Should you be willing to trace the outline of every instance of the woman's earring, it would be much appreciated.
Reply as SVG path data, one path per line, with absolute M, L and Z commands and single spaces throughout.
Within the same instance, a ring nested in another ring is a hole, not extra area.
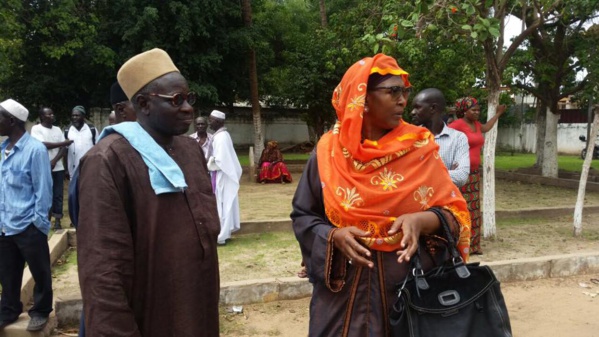
M 364 112 L 367 113 L 368 113 L 369 109 L 368 106 L 365 106 L 364 108 Z

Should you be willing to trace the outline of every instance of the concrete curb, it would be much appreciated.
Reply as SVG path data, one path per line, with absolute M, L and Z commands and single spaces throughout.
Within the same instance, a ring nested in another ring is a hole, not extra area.
M 50 314 L 48 323 L 42 331 L 32 333 L 25 330 L 26 329 L 30 319 L 27 312 L 22 313 L 16 322 L 8 326 L 0 331 L 0 337 L 19 337 L 23 336 L 36 337 L 49 337 L 58 324 L 57 314 L 56 310 Z M 74 236 L 69 233 L 75 231 L 68 229 L 55 232 L 48 242 L 50 254 L 50 259 L 51 265 L 55 264 L 57 260 L 61 257 L 69 246 L 69 236 Z M 28 267 L 24 268 L 21 291 L 21 302 L 27 304 L 33 297 L 33 291 L 35 283 Z M 55 308 L 58 301 L 58 299 L 55 299 Z
M 262 233 L 274 231 L 292 231 L 292 222 L 290 218 L 283 218 L 283 219 L 259 220 L 246 221 L 240 223 L 240 229 L 233 234 L 238 235 Z
M 599 252 L 591 252 L 589 253 L 583 253 L 562 255 L 548 256 L 491 262 L 483 263 L 491 267 L 499 280 L 503 282 L 521 281 L 534 280 L 544 278 L 564 277 L 576 275 L 596 273 L 599 272 Z
M 307 297 L 312 293 L 312 286 L 307 279 L 301 279 L 297 277 L 287 277 L 285 278 L 273 278 L 232 282 L 221 284 L 220 295 L 220 304 L 226 305 L 233 304 L 241 304 L 256 303 L 296 299 Z
M 63 298 L 59 297 L 55 298 L 55 312 L 57 319 L 57 325 L 60 327 L 72 327 L 79 326 L 80 319 L 83 308 L 82 303 L 82 299 L 80 295 L 74 295 L 72 296 Z
M 599 252 L 595 252 L 563 255 L 529 258 L 482 263 L 491 267 L 496 275 L 500 282 L 527 281 L 543 278 L 562 277 L 595 273 L 599 272 Z M 231 282 L 221 284 L 220 295 L 220 305 L 237 305 L 296 299 L 312 296 L 312 286 L 307 279 L 300 279 L 296 277 L 287 277 L 285 278 L 270 278 L 266 279 Z M 81 310 L 81 298 L 73 297 L 68 299 L 57 299 L 56 306 L 56 312 L 59 326 L 77 324 Z
M 579 189 L 579 180 L 571 179 L 558 178 L 544 177 L 538 175 L 526 174 L 500 170 L 495 170 L 495 179 L 502 179 L 514 181 L 520 181 L 528 183 L 535 183 L 544 185 L 553 186 L 572 189 Z M 588 180 L 586 186 L 586 190 L 595 192 L 599 191 L 599 183 Z
M 496 210 L 496 219 L 512 219 L 516 218 L 520 219 L 541 218 L 553 218 L 563 216 L 574 215 L 574 207 L 545 207 L 543 208 L 526 209 L 510 210 Z M 584 214 L 595 214 L 599 213 L 599 206 L 586 206 L 582 209 Z
M 48 242 L 50 253 L 50 261 L 53 266 L 56 262 L 63 254 L 69 246 L 68 236 L 70 230 L 63 230 L 59 232 L 55 232 Z M 35 283 L 28 267 L 26 267 L 24 271 L 22 282 L 21 293 L 21 299 L 22 303 L 26 304 L 33 296 L 33 290 Z
M 0 331 L 0 337 L 44 337 L 51 336 L 53 331 L 57 326 L 57 318 L 54 313 L 51 313 L 47 324 L 41 331 L 36 332 L 32 332 L 26 331 L 26 329 L 30 319 L 27 313 L 22 313 L 16 322 L 9 325 Z
M 534 280 L 542 278 L 562 277 L 599 272 L 599 251 L 596 252 L 541 257 L 480 263 L 491 267 L 500 282 L 508 282 Z M 225 283 L 221 285 L 220 300 L 221 304 L 226 305 L 255 303 L 302 298 L 310 296 L 312 291 L 312 285 L 305 279 L 299 279 L 295 277 L 287 278 L 253 280 Z
M 491 266 L 500 282 L 524 281 L 545 278 L 569 276 L 599 272 L 599 251 L 597 252 L 550 256 L 480 263 Z M 287 277 L 231 282 L 221 284 L 220 295 L 220 305 L 235 305 L 297 299 L 311 296 L 312 286 L 307 279 L 300 279 L 296 277 Z M 56 298 L 53 319 L 53 326 L 72 326 L 78 323 L 82 307 L 82 303 L 80 295 L 67 298 Z M 291 221 L 286 219 L 267 221 L 254 221 L 244 223 L 238 234 L 244 234 L 271 231 L 291 231 Z M 507 211 L 498 212 L 503 217 L 552 217 L 573 212 L 572 208 L 548 208 L 542 209 Z M 68 230 L 53 236 L 49 243 L 53 264 L 68 247 L 70 243 L 74 243 L 74 230 Z M 585 207 L 585 212 L 599 212 L 599 206 Z M 29 319 L 25 312 L 20 319 L 25 322 L 22 328 L 23 332 Z M 33 281 L 31 280 L 30 290 L 21 296 L 32 293 Z M 25 336 L 49 336 L 40 334 L 36 335 L 26 334 Z M 13 333 L 7 336 L 21 336 Z

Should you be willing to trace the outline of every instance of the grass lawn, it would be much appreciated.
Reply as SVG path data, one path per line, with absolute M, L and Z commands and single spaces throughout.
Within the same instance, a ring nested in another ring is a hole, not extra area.
M 516 153 L 513 155 L 505 153 L 498 153 L 495 158 L 495 165 L 496 169 L 507 170 L 512 170 L 522 168 L 532 167 L 536 160 L 536 154 Z M 571 155 L 558 155 L 558 169 L 573 172 L 580 172 L 582 169 L 583 160 L 579 156 Z M 591 166 L 593 169 L 599 170 L 599 160 L 593 160 Z
M 52 270 L 53 277 L 55 277 L 65 273 L 73 266 L 77 266 L 77 258 L 76 247 L 69 247 L 59 259 L 53 267 Z
M 239 235 L 228 241 L 226 246 L 219 246 L 218 251 L 221 282 L 229 282 L 249 279 L 264 278 L 264 274 L 270 277 L 286 277 L 295 276 L 300 269 L 301 257 L 301 253 L 293 232 L 289 231 L 287 232 L 270 232 L 254 234 Z
M 532 167 L 536 161 L 536 154 L 520 153 L 515 153 L 513 154 L 500 152 L 496 154 L 495 161 L 495 165 L 496 169 L 505 170 L 514 170 L 520 168 Z M 578 155 L 558 155 L 558 169 L 573 172 L 581 172 L 583 161 Z M 287 153 L 283 155 L 285 160 L 306 160 L 309 158 L 309 154 L 301 153 Z M 242 166 L 249 166 L 249 158 L 248 154 L 238 154 L 239 160 Z M 599 160 L 593 160 L 591 166 L 591 167 L 599 171 Z

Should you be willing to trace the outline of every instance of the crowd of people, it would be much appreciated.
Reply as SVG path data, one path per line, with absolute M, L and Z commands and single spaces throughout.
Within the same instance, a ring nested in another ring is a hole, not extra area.
M 83 304 L 79 336 L 219 336 L 219 278 L 217 245 L 225 245 L 240 225 L 238 193 L 242 169 L 225 124 L 226 114 L 218 110 L 194 119 L 195 93 L 190 90 L 186 80 L 164 49 L 153 49 L 134 56 L 121 66 L 109 94 L 113 112 L 108 126 L 99 134 L 94 126 L 86 122 L 86 108 L 76 105 L 71 112 L 71 124 L 64 131 L 54 125 L 54 112 L 48 106 L 39 109 L 39 123 L 28 133 L 24 127 L 30 112 L 13 98 L 0 102 L 0 135 L 8 137 L 0 147 L 0 283 L 3 291 L 0 306 L 0 329 L 14 322 L 22 312 L 20 292 L 24 263 L 28 264 L 36 284 L 28 331 L 42 330 L 52 309 L 52 278 L 47 237 L 51 228 L 62 230 L 64 179 L 70 179 L 68 200 L 71 223 L 77 227 L 78 268 Z M 410 258 L 421 248 L 421 260 L 426 270 L 442 263 L 448 257 L 440 216 L 447 222 L 464 261 L 471 254 L 481 254 L 480 244 L 479 165 L 483 134 L 492 128 L 506 108 L 501 105 L 496 115 L 485 124 L 478 122 L 480 108 L 476 99 L 468 96 L 457 101 L 458 120 L 448 125 L 442 120 L 447 107 L 443 93 L 435 87 L 422 90 L 412 98 L 411 124 L 403 120 L 412 86 L 407 73 L 390 57 L 382 54 L 360 60 L 349 68 L 334 91 L 332 101 L 338 122 L 321 138 L 308 161 L 293 197 L 291 218 L 302 256 L 302 277 L 307 277 L 314 286 L 310 310 L 309 336 L 389 336 L 389 311 L 396 285 L 407 276 Z M 276 141 L 270 141 L 260 156 L 257 183 L 289 183 L 293 181 Z M 193 122 L 195 133 L 185 136 Z

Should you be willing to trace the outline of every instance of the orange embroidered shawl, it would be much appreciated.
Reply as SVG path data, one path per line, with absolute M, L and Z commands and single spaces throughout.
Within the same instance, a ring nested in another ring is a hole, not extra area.
M 399 67 L 394 59 L 381 53 L 371 58 L 365 58 L 350 67 L 333 93 L 332 103 L 337 113 L 338 120 L 333 129 L 324 135 L 319 142 L 317 150 L 319 173 L 321 177 L 326 215 L 333 225 L 339 227 L 354 226 L 371 233 L 370 237 L 361 239 L 371 249 L 382 251 L 394 251 L 400 249 L 401 232 L 393 236 L 386 234 L 398 215 L 422 211 L 434 206 L 444 208 L 453 214 L 461 226 L 458 250 L 467 261 L 470 241 L 470 219 L 466 204 L 459 190 L 452 182 L 447 171 L 438 154 L 438 146 L 434 141 L 434 136 L 426 129 L 400 121 L 400 125 L 377 141 L 366 140 L 361 143 L 361 132 L 368 77 L 372 73 L 400 75 L 408 87 L 408 73 Z

